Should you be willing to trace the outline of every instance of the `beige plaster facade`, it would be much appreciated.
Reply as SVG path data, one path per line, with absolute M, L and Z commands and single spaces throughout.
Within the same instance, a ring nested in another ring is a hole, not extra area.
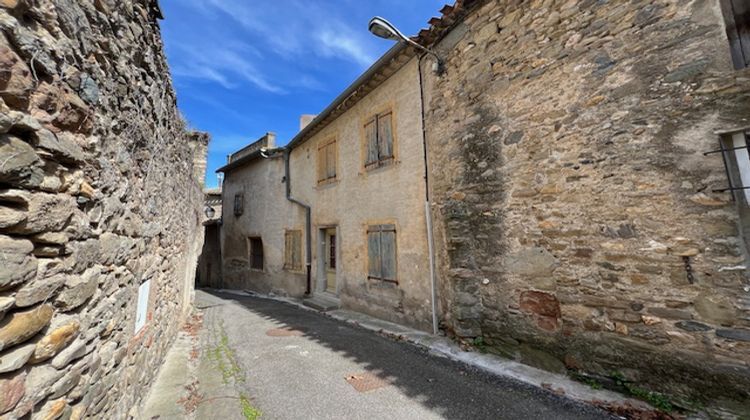
M 291 152 L 292 194 L 312 207 L 313 240 L 313 290 L 322 291 L 324 287 L 321 250 L 322 229 L 337 227 L 340 253 L 336 276 L 337 292 L 344 307 L 366 312 L 382 318 L 427 329 L 431 323 L 429 268 L 424 211 L 424 159 L 421 128 L 420 97 L 416 59 L 412 60 L 347 111 Z M 367 226 L 393 223 L 396 227 L 398 285 L 368 278 Z M 391 164 L 375 169 L 365 170 L 365 124 L 375 114 L 392 111 L 395 158 Z M 335 182 L 318 185 L 316 173 L 317 147 L 332 139 L 336 139 L 337 155 L 337 173 Z
M 290 150 L 291 196 L 311 207 L 311 294 L 326 294 L 339 299 L 342 307 L 360 311 L 385 319 L 425 329 L 431 327 L 429 265 L 424 208 L 425 191 L 420 99 L 416 59 L 411 59 L 386 80 L 319 131 Z M 278 152 L 267 158 L 260 156 L 244 165 L 225 171 L 222 245 L 224 286 L 301 297 L 306 291 L 306 269 L 284 269 L 286 231 L 298 231 L 305 235 L 305 210 L 285 198 L 284 155 Z M 396 271 L 397 283 L 368 279 L 368 226 L 394 225 L 396 230 Z M 373 169 L 365 169 L 365 125 L 374 115 L 390 112 L 392 116 L 394 159 L 387 164 Z M 335 141 L 336 177 L 326 182 L 318 183 L 318 147 Z M 250 269 L 248 237 L 260 237 L 263 242 L 264 266 L 262 270 Z M 326 248 L 326 235 L 335 234 L 336 269 L 326 269 L 331 250 Z M 234 196 L 244 194 L 245 211 L 239 217 L 233 214 Z M 304 240 L 299 244 L 302 260 L 305 252 Z
M 263 293 L 271 293 L 299 297 L 305 293 L 305 275 L 303 271 L 284 270 L 284 234 L 287 229 L 303 229 L 304 214 L 297 206 L 285 199 L 284 172 L 284 163 L 282 158 L 268 159 L 259 156 L 247 164 L 227 172 L 223 187 L 223 213 L 221 233 L 222 277 L 221 287 L 231 289 L 247 289 Z M 260 238 L 263 246 L 263 269 L 251 268 L 250 238 Z M 234 209 L 235 197 L 239 197 L 243 202 L 241 215 L 236 215 Z

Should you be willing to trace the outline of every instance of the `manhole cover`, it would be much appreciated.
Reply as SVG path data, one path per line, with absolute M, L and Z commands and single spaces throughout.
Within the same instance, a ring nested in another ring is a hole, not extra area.
M 387 386 L 389 382 L 371 373 L 361 373 L 359 374 L 354 374 L 346 376 L 346 380 L 357 392 L 363 393 Z
M 266 336 L 277 337 L 285 337 L 302 336 L 304 333 L 304 331 L 297 329 L 287 327 L 283 328 L 277 328 L 266 331 Z

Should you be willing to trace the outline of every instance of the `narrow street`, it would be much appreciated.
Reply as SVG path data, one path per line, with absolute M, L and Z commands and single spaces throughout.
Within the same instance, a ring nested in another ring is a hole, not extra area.
M 492 376 L 457 363 L 430 355 L 414 346 L 394 341 L 369 331 L 285 303 L 259 298 L 198 290 L 196 294 L 196 305 L 202 317 L 202 328 L 181 335 L 159 376 L 144 418 L 333 419 L 598 419 L 609 417 L 604 412 L 516 382 Z M 184 339 L 192 334 L 196 340 L 191 349 Z

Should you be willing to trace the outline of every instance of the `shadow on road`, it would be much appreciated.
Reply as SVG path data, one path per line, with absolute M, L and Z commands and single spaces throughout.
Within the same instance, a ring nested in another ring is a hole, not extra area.
M 204 292 L 225 300 L 235 301 L 254 314 L 289 328 L 301 331 L 302 336 L 319 344 L 357 363 L 370 373 L 398 388 L 404 395 L 449 419 L 593 419 L 612 418 L 602 411 L 510 379 L 492 376 L 456 362 L 428 355 L 424 350 L 404 343 L 399 343 L 368 331 L 327 317 L 319 313 L 303 310 L 292 305 L 268 299 L 230 294 L 205 289 Z

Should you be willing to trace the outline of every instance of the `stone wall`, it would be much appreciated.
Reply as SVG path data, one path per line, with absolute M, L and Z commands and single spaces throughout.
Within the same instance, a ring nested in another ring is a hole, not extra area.
M 727 185 L 720 155 L 702 155 L 719 147 L 715 131 L 748 124 L 750 117 L 750 72 L 733 70 L 719 0 L 533 1 L 483 1 L 436 47 L 447 59 L 447 73 L 438 79 L 424 67 L 429 98 L 427 122 L 439 257 L 442 304 L 445 326 L 455 335 L 491 351 L 549 370 L 590 376 L 595 381 L 658 400 L 644 390 L 656 390 L 683 407 L 702 405 L 747 413 L 750 399 L 750 283 L 743 269 L 746 254 L 738 225 L 738 211 L 729 194 L 711 192 Z
M 0 0 L 0 259 L 0 417 L 64 418 L 126 418 L 134 415 L 190 303 L 197 255 L 202 241 L 200 222 L 202 201 L 200 180 L 195 179 L 193 162 L 205 151 L 205 136 L 188 134 L 180 117 L 162 49 L 155 2 L 143 0 Z M 139 285 L 150 280 L 146 323 L 136 334 L 135 323 Z

